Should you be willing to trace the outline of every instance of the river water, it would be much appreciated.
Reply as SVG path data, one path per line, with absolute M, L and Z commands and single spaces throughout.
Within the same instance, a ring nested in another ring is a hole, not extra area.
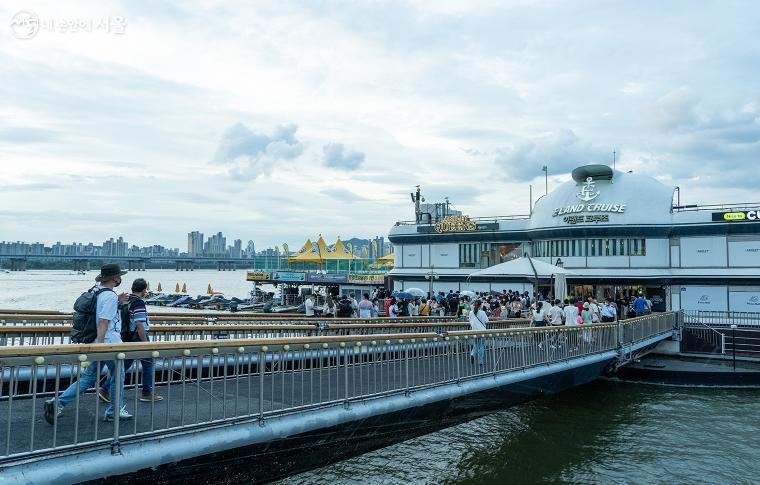
M 74 302 L 79 295 L 93 285 L 98 271 L 90 271 L 83 275 L 70 271 L 32 270 L 24 272 L 0 273 L 0 309 L 35 309 L 71 312 Z M 149 270 L 129 273 L 123 277 L 122 285 L 115 291 L 130 291 L 131 282 L 136 278 L 145 278 L 150 284 L 151 290 L 156 290 L 159 284 L 165 293 L 174 292 L 178 284 L 180 288 L 185 285 L 188 293 L 192 296 L 207 294 L 208 284 L 215 291 L 221 291 L 226 297 L 248 298 L 253 285 L 245 280 L 246 271 L 218 271 L 214 270 L 178 271 L 173 270 Z M 266 291 L 275 291 L 271 285 L 263 285 Z M 167 307 L 161 307 L 161 312 L 173 310 Z M 189 311 L 184 308 L 177 311 Z
M 329 484 L 363 482 L 367 484 L 408 483 L 518 484 L 527 483 L 670 483 L 696 484 L 760 483 L 760 390 L 737 390 L 667 387 L 606 381 L 597 382 L 510 408 L 485 417 L 294 476 L 280 483 Z M 76 297 L 91 284 L 95 271 L 83 276 L 64 271 L 30 271 L 23 273 L 0 273 L 0 308 L 18 308 L 69 311 Z M 205 293 L 208 285 L 228 296 L 245 297 L 250 289 L 243 272 L 150 270 L 125 276 L 123 286 L 127 292 L 133 276 L 146 278 L 154 289 L 160 281 L 165 290 L 172 290 L 177 283 L 186 283 L 191 295 Z

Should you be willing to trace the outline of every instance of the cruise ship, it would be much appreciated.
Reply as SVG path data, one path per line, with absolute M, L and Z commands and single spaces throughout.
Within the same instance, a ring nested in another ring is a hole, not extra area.
M 653 310 L 760 311 L 760 204 L 680 205 L 680 190 L 643 174 L 617 171 L 606 165 L 585 165 L 572 170 L 572 178 L 535 202 L 529 214 L 503 217 L 472 217 L 451 211 L 449 204 L 422 204 L 419 190 L 412 198 L 416 201 L 415 221 L 398 221 L 390 230 L 389 239 L 395 250 L 395 266 L 390 273 L 395 291 L 415 287 L 437 291 L 468 290 L 479 292 L 512 290 L 550 293 L 551 283 L 512 275 L 472 276 L 475 272 L 515 258 L 526 256 L 567 269 L 568 295 L 592 295 L 598 299 L 643 294 L 653 302 Z

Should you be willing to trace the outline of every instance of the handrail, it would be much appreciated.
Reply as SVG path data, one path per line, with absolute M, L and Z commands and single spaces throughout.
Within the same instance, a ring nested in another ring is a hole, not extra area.
M 623 322 L 476 331 L 428 332 L 270 338 L 252 338 L 211 341 L 196 340 L 118 344 L 75 344 L 0 348 L 0 416 L 7 416 L 0 428 L 0 465 L 6 467 L 65 453 L 103 448 L 117 455 L 123 443 L 213 426 L 234 425 L 243 420 L 264 422 L 274 416 L 308 413 L 318 409 L 349 409 L 354 403 L 407 396 L 422 389 L 433 392 L 440 387 L 459 386 L 471 379 L 487 379 L 490 386 L 497 386 L 496 376 L 557 363 L 564 363 L 550 372 L 568 370 L 567 363 L 579 358 L 578 365 L 611 361 L 621 354 L 621 349 L 638 341 L 650 346 L 654 337 L 666 338 L 677 322 L 673 313 L 651 315 Z M 126 408 L 135 414 L 131 421 L 101 424 L 104 407 L 96 396 L 104 363 L 113 371 L 113 383 L 127 375 L 126 387 L 112 385 L 108 396 L 116 404 L 124 394 Z M 140 393 L 147 378 L 156 383 L 152 390 L 165 399 L 140 404 Z M 112 363 L 132 360 L 132 369 L 125 374 L 123 366 Z
M 617 323 L 596 323 L 579 325 L 496 329 L 451 331 L 441 334 L 433 332 L 357 335 L 330 335 L 299 337 L 230 339 L 218 341 L 198 340 L 186 340 L 175 342 L 143 342 L 112 344 L 70 344 L 43 346 L 26 346 L 0 347 L 0 358 L 9 356 L 24 355 L 42 355 L 98 352 L 96 353 L 109 352 L 149 350 L 221 347 L 232 347 L 240 345 L 261 345 L 274 346 L 321 342 L 361 341 L 370 339 L 379 340 L 386 338 L 400 338 L 404 339 L 470 335 L 479 335 L 483 336 L 507 334 L 518 332 L 539 333 L 546 331 L 557 332 L 574 332 L 586 329 L 596 329 L 617 327 L 619 323 L 625 325 L 630 325 L 653 318 L 650 315 Z

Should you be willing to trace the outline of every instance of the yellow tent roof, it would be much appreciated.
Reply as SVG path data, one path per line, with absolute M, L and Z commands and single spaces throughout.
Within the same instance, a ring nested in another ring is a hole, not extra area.
M 300 252 L 293 257 L 288 258 L 288 262 L 317 263 L 323 264 L 326 261 L 328 252 L 326 243 L 325 242 L 321 235 L 316 243 L 312 243 L 309 239 Z
M 395 255 L 394 253 L 390 253 L 386 255 L 376 259 L 378 260 L 376 261 L 387 262 L 395 262 Z
M 326 259 L 333 260 L 344 260 L 357 259 L 355 256 L 348 252 L 342 241 L 338 238 L 331 251 L 326 255 Z

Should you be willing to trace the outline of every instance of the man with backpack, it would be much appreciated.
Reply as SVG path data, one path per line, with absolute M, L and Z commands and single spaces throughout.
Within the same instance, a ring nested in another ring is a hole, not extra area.
M 144 298 L 148 295 L 146 279 L 138 278 L 133 281 L 131 288 L 131 293 L 128 297 L 128 301 L 119 305 L 122 324 L 122 330 L 121 334 L 123 342 L 150 342 L 148 334 L 150 324 L 147 312 L 147 308 Z M 164 400 L 162 396 L 153 394 L 153 359 L 149 358 L 140 360 L 142 372 L 142 392 L 139 400 L 143 402 L 159 401 Z M 113 376 L 110 377 L 98 391 L 98 396 L 103 402 L 110 403 L 110 391 Z M 123 363 L 126 371 L 130 369 L 134 361 L 128 360 Z
M 71 337 L 73 343 L 85 344 L 96 343 L 122 343 L 121 334 L 122 327 L 118 303 L 126 301 L 128 296 L 125 292 L 118 296 L 113 289 L 119 286 L 126 271 L 121 271 L 119 264 L 106 264 L 101 267 L 101 273 L 94 279 L 98 284 L 80 296 L 75 303 Z M 120 388 L 119 419 L 133 418 L 125 409 L 123 362 L 119 361 L 107 361 L 102 363 L 93 361 L 79 376 L 79 382 L 74 382 L 58 396 L 44 403 L 44 417 L 48 423 L 53 424 L 67 405 L 76 399 L 77 393 L 83 394 L 97 382 L 102 364 L 107 366 L 111 375 L 115 375 L 118 364 L 120 371 Z M 104 421 L 114 421 L 114 408 L 112 403 L 106 407 Z
M 337 315 L 338 318 L 351 318 L 353 310 L 352 308 L 351 301 L 344 295 L 340 300 L 338 304 Z

